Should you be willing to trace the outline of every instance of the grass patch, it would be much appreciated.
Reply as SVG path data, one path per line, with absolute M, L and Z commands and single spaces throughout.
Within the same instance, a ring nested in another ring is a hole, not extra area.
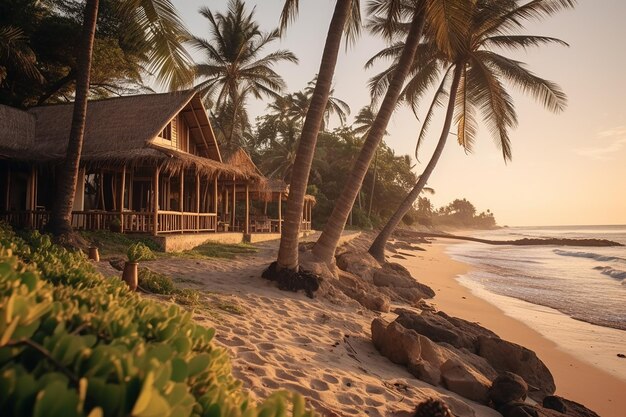
M 153 294 L 171 296 L 173 302 L 181 305 L 194 307 L 198 305 L 200 300 L 200 292 L 196 290 L 188 288 L 180 288 L 176 287 L 173 281 L 169 276 L 156 272 L 150 270 L 146 268 L 140 268 L 139 273 L 139 286 L 141 289 Z
M 200 259 L 213 258 L 232 259 L 241 255 L 250 255 L 258 252 L 258 249 L 251 245 L 246 243 L 232 244 L 224 244 L 211 242 L 207 242 L 190 250 L 168 254 L 168 256 L 190 259 Z
M 230 313 L 243 316 L 246 312 L 243 308 L 236 304 L 224 302 L 217 305 L 218 308 L 229 313 Z
M 80 234 L 94 246 L 98 247 L 101 257 L 105 258 L 114 257 L 126 257 L 129 247 L 137 243 L 142 243 L 154 252 L 161 252 L 162 250 L 158 244 L 148 237 L 116 233 L 108 231 L 81 231 Z

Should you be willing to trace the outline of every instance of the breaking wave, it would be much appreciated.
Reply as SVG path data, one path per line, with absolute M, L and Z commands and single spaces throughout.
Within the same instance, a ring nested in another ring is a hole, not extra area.
M 593 269 L 598 270 L 603 274 L 609 276 L 609 277 L 624 281 L 626 281 L 626 271 L 616 269 L 609 266 L 598 266 Z M 624 284 L 624 282 L 621 283 Z
M 590 252 L 575 252 L 567 251 L 559 249 L 554 249 L 553 252 L 558 255 L 565 256 L 587 258 L 605 262 L 610 261 L 615 261 L 626 262 L 626 258 L 617 257 L 613 256 L 607 256 L 596 253 Z

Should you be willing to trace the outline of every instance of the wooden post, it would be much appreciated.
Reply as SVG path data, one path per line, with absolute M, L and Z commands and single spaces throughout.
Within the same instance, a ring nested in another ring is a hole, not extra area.
M 237 178 L 233 177 L 233 181 L 232 200 L 232 219 L 231 228 L 233 228 L 234 230 L 236 219 L 236 179 Z
M 197 220 L 196 225 L 196 232 L 198 232 L 200 228 L 200 196 L 201 198 L 200 191 L 200 177 L 199 172 L 196 172 L 196 195 L 195 199 L 196 205 Z
M 313 202 L 311 201 L 309 201 L 309 230 L 312 230 L 312 212 Z
M 125 182 L 126 176 L 126 166 L 124 163 L 122 170 L 121 176 L 120 197 L 120 215 L 121 233 L 124 233 L 124 219 L 123 215 L 124 207 Z
M 9 211 L 10 209 L 10 198 L 11 178 L 11 170 L 9 166 L 7 166 L 6 187 L 5 211 Z
M 278 232 L 281 233 L 282 233 L 282 192 L 279 192 L 278 195 Z
M 159 197 L 158 192 L 159 194 L 159 175 L 160 167 L 156 166 L 153 181 L 153 221 L 153 235 L 157 235 L 158 227 L 158 215 Z
M 218 204 L 218 183 L 217 174 L 214 179 L 214 184 L 213 197 L 213 211 L 216 215 L 217 214 Z
M 180 193 L 179 198 L 180 220 L 180 225 L 181 233 L 183 233 L 185 227 L 184 226 L 184 199 L 184 184 L 185 176 L 184 171 L 185 170 L 181 169 L 180 176 Z
M 244 231 L 245 235 L 249 235 L 250 231 L 249 224 L 250 211 L 249 202 L 249 185 L 250 184 L 246 183 L 245 188 L 245 196 L 246 200 L 245 211 L 245 216 Z

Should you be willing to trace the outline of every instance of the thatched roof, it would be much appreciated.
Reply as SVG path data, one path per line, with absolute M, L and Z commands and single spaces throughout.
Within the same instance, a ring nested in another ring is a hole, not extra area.
M 33 147 L 35 134 L 35 120 L 33 116 L 24 111 L 6 106 L 0 104 L 0 157 L 5 157 L 12 158 L 17 156 L 21 153 Z
M 221 154 L 201 99 L 195 90 L 177 92 L 129 96 L 99 100 L 89 102 L 81 160 L 84 165 L 103 167 L 121 165 L 142 165 L 161 166 L 165 171 L 174 172 L 190 169 L 196 170 L 203 176 L 232 175 L 240 178 L 261 180 L 262 174 L 222 163 Z M 6 155 L 12 159 L 33 162 L 59 162 L 64 159 L 70 132 L 73 109 L 73 103 L 33 107 L 27 113 L 0 105 L 0 122 L 4 136 L 0 136 L 0 151 L 6 148 L 20 150 L 19 154 L 15 152 Z M 169 122 L 179 113 L 185 118 L 197 147 L 203 156 L 198 156 L 178 150 L 173 146 L 165 145 L 156 138 Z M 28 146 L 16 148 L 23 140 Z M 10 116 L 5 118 L 4 113 Z
M 249 175 L 254 175 L 263 176 L 262 172 L 258 168 L 252 160 L 250 156 L 244 149 L 239 147 L 233 152 L 225 156 L 225 160 L 227 164 L 232 165 L 236 167 Z

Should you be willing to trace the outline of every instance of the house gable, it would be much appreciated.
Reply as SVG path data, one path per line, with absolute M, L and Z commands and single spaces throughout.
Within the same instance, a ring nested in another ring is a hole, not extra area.
M 151 140 L 151 143 L 160 147 L 186 152 L 194 155 L 209 158 L 218 161 L 222 161 L 220 150 L 205 109 L 198 93 L 188 101 L 180 111 L 165 124 L 156 137 Z

